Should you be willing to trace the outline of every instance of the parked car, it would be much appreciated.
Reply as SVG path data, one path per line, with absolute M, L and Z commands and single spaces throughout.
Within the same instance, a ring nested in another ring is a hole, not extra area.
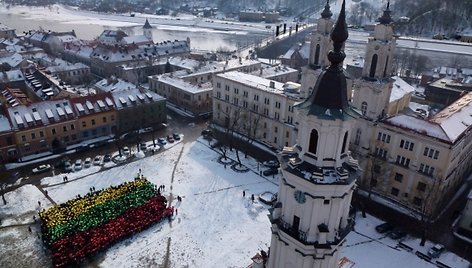
M 375 227 L 375 228 L 377 232 L 382 234 L 390 231 L 393 230 L 394 226 L 388 223 L 389 222 L 384 222 L 386 223 L 383 223 Z
M 81 170 L 82 168 L 82 161 L 81 159 L 77 159 L 75 162 L 74 166 L 74 170 L 77 171 Z
M 172 135 L 168 135 L 167 137 L 167 141 L 170 143 L 174 143 L 174 139 Z
M 162 145 L 166 145 L 167 143 L 166 139 L 162 138 L 158 138 L 158 144 Z
M 204 129 L 203 131 L 202 129 L 201 135 L 206 136 L 211 136 L 213 134 L 212 130 L 208 129 Z
M 87 157 L 84 162 L 84 168 L 88 168 L 91 167 L 92 163 L 92 159 L 89 157 Z
M 72 165 L 73 164 L 69 161 L 66 161 L 64 164 L 64 168 L 65 172 L 71 172 L 73 170 Z
M 103 157 L 103 162 L 106 163 L 111 161 L 111 155 L 109 154 L 105 154 L 104 159 Z
M 445 249 L 444 245 L 440 244 L 437 244 L 431 248 L 427 253 L 431 258 L 437 258 L 442 254 Z
M 172 135 L 174 139 L 175 140 L 177 141 L 181 139 L 180 134 L 176 133 L 175 133 Z
M 264 166 L 272 168 L 278 168 L 280 165 L 278 161 L 276 160 L 271 160 L 269 161 L 264 161 L 263 164 Z
M 49 164 L 44 164 L 46 165 L 41 165 L 37 167 L 32 169 L 33 174 L 37 174 L 45 172 L 51 170 L 51 165 Z
M 130 149 L 129 148 L 125 146 L 125 147 L 122 148 L 122 154 L 125 156 L 129 156 L 130 154 Z
M 395 240 L 400 239 L 406 236 L 407 234 L 407 233 L 399 229 L 394 229 L 394 230 L 388 233 L 388 235 L 390 238 Z
M 264 176 L 268 176 L 278 174 L 278 168 L 269 168 L 271 169 L 264 170 L 263 173 Z
M 98 155 L 98 156 L 95 157 L 93 161 L 93 165 L 100 166 L 102 163 L 102 157 Z
M 147 152 L 147 144 L 145 143 L 140 143 L 139 147 L 141 151 L 145 152 L 146 150 Z

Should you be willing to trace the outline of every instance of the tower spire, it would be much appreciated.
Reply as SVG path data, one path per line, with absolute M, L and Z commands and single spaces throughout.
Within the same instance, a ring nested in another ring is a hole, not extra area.
M 384 9 L 383 15 L 378 19 L 381 24 L 387 25 L 391 23 L 392 21 L 391 14 L 391 10 L 389 8 L 390 5 L 390 1 L 388 1 L 387 6 L 385 11 Z
M 339 64 L 342 63 L 345 57 L 345 53 L 342 50 L 344 43 L 347 40 L 348 36 L 347 26 L 345 18 L 345 0 L 343 1 L 340 13 L 333 30 L 331 33 L 331 39 L 333 42 L 333 50 L 329 52 L 328 56 L 328 60 L 331 62 L 331 66 L 328 68 L 339 68 Z
M 325 7 L 322 13 L 321 12 L 321 17 L 324 19 L 330 19 L 333 14 L 332 13 L 330 10 L 329 0 L 327 0 L 326 3 Z

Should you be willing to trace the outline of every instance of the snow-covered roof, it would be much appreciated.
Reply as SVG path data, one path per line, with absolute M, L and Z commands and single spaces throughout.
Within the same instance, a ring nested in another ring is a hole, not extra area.
M 176 41 L 165 41 L 157 44 L 151 45 L 141 45 L 137 47 L 116 48 L 114 47 L 112 48 L 104 46 L 99 46 L 95 48 L 91 55 L 92 58 L 100 59 L 101 61 L 108 62 L 119 62 L 147 60 L 154 58 L 177 54 L 187 53 L 190 52 L 189 44 L 185 41 L 174 40 Z
M 225 71 L 231 71 L 238 70 L 242 68 L 251 66 L 255 66 L 259 67 L 261 63 L 256 60 L 235 59 L 231 59 L 227 61 L 215 62 L 208 62 L 204 64 L 200 64 L 200 67 L 193 70 L 193 72 L 191 71 L 182 70 L 174 73 L 174 75 L 179 76 L 182 78 L 196 76 L 194 75 L 210 74 L 217 73 Z
M 390 102 L 394 102 L 394 101 L 398 100 L 407 95 L 411 95 L 415 90 L 416 89 L 401 78 L 397 76 L 395 76 L 391 78 L 394 79 L 393 85 L 390 97 Z
M 285 65 L 279 65 L 275 66 L 271 66 L 261 67 L 262 68 L 251 73 L 251 74 L 263 77 L 264 78 L 270 79 L 270 78 L 285 74 L 294 73 L 298 73 L 298 70 L 289 67 Z
M 306 42 L 300 45 L 301 44 L 298 44 L 293 46 L 280 58 L 287 59 L 291 59 L 291 58 L 295 51 L 299 50 L 298 51 L 303 59 L 307 59 L 309 58 L 310 50 L 310 42 Z
M 24 79 L 23 72 L 22 74 L 21 70 L 12 70 L 10 71 L 2 72 L 0 75 L 0 82 L 3 83 L 19 81 L 23 81 Z
M 199 85 L 195 85 L 185 81 L 179 78 L 170 76 L 165 74 L 166 75 L 160 75 L 157 80 L 162 83 L 167 84 L 180 89 L 187 92 L 191 94 L 201 93 L 207 91 L 211 91 L 213 88 L 211 82 L 209 82 Z
M 141 105 L 166 100 L 163 97 L 151 91 L 145 90 L 140 90 L 136 88 L 132 88 L 124 90 L 116 91 L 112 91 L 111 93 L 113 97 L 117 110 L 125 109 L 128 107 L 133 107 Z M 139 95 L 145 98 L 138 97 Z
M 0 114 L 0 132 L 6 132 L 12 130 L 12 128 L 10 122 L 7 117 Z
M 94 85 L 97 89 L 107 92 L 121 91 L 124 90 L 132 89 L 136 88 L 136 85 L 132 83 L 124 81 L 125 80 L 119 79 L 115 79 L 109 82 L 108 79 L 103 79 L 99 81 Z
M 67 106 L 71 106 L 69 100 L 64 99 L 62 100 L 44 101 L 31 104 L 27 106 L 25 105 L 20 105 L 13 107 L 8 108 L 9 117 L 12 119 L 12 129 L 28 128 L 33 127 L 55 123 L 63 121 L 67 121 L 75 119 L 75 114 L 65 113 Z M 30 119 L 34 119 L 31 123 Z
M 280 94 L 284 94 L 284 84 L 279 82 L 267 79 L 257 76 L 240 72 L 233 71 L 231 72 L 227 72 L 219 74 L 216 76 L 226 79 L 249 86 L 250 87 L 255 88 L 266 91 Z M 270 87 L 272 83 L 273 87 Z
M 0 58 L 0 62 L 4 63 L 8 63 L 12 68 L 15 68 L 24 61 L 24 57 L 20 54 L 18 53 L 14 53 L 14 54 L 7 57 L 4 57 Z
M 81 42 L 79 41 L 81 40 L 76 37 L 72 35 L 68 34 L 64 35 L 58 35 L 57 37 L 62 43 L 77 42 Z
M 137 35 L 133 36 L 127 36 L 123 38 L 123 44 L 134 44 L 132 43 L 138 44 L 142 44 L 151 43 L 151 42 L 148 38 L 143 35 Z
M 70 99 L 73 108 L 77 110 L 79 116 L 108 111 L 113 110 L 115 106 L 112 101 L 112 95 L 108 92 L 103 93 L 99 93 L 94 95 L 89 95 Z M 105 106 L 105 103 L 110 104 Z
M 408 130 L 410 130 L 423 135 L 442 140 L 449 143 L 454 143 L 458 141 L 466 131 L 470 129 L 472 124 L 472 91 L 441 111 L 433 117 L 429 119 L 422 119 L 407 115 L 401 114 L 385 119 L 384 122 L 390 125 L 396 126 Z
M 15 37 L 13 38 L 5 38 L 1 43 L 5 45 L 10 46 L 15 45 L 20 42 L 20 39 Z

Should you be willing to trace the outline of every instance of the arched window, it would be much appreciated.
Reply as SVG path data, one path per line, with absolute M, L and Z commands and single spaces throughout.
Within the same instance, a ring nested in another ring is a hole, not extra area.
M 378 61 L 378 57 L 377 54 L 374 54 L 372 58 L 371 63 L 369 77 L 373 77 L 372 78 L 375 76 L 377 61 Z
M 387 55 L 386 62 L 384 70 L 383 77 L 386 77 L 387 75 L 387 70 L 389 62 L 389 58 Z
M 348 133 L 348 131 L 346 131 L 346 132 L 343 139 L 342 150 L 341 152 L 342 154 L 346 152 Z
M 314 128 L 311 132 L 310 136 L 309 151 L 311 153 L 316 154 L 317 152 L 318 134 L 317 130 L 315 129 Z
M 317 44 L 316 47 L 315 51 L 315 55 L 314 64 L 317 65 L 319 64 L 320 50 L 320 44 Z
M 361 129 L 357 129 L 356 133 L 355 142 L 353 142 L 357 145 L 361 144 L 360 143 L 360 141 L 362 133 Z
M 366 115 L 367 109 L 367 102 L 364 101 L 363 103 L 362 101 L 361 108 L 362 115 Z

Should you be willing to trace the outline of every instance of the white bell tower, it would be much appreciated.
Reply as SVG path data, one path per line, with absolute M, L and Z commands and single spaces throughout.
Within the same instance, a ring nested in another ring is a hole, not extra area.
M 389 105 L 393 82 L 391 77 L 394 53 L 396 45 L 396 40 L 393 34 L 393 29 L 391 25 L 392 20 L 390 16 L 389 1 L 383 15 L 378 19 L 379 23 L 375 27 L 374 32 L 374 36 L 369 38 L 366 50 L 365 61 L 361 78 L 354 81 L 353 90 L 354 91 L 353 106 L 362 112 L 363 117 L 369 120 L 376 120 L 385 116 Z
M 269 255 L 268 268 L 277 268 L 300 267 L 307 268 L 337 268 L 342 243 L 354 224 L 349 215 L 350 205 L 356 177 L 348 171 L 347 167 L 349 138 L 358 115 L 350 106 L 348 101 L 346 79 L 342 66 L 345 55 L 342 48 L 348 36 L 347 27 L 345 20 L 345 2 L 343 1 L 341 12 L 331 35 L 334 49 L 327 56 L 331 64 L 321 73 L 309 98 L 304 102 L 296 106 L 299 118 L 298 144 L 287 154 L 282 153 L 280 157 L 282 178 L 280 182 L 277 201 L 269 216 L 272 226 L 272 235 Z

